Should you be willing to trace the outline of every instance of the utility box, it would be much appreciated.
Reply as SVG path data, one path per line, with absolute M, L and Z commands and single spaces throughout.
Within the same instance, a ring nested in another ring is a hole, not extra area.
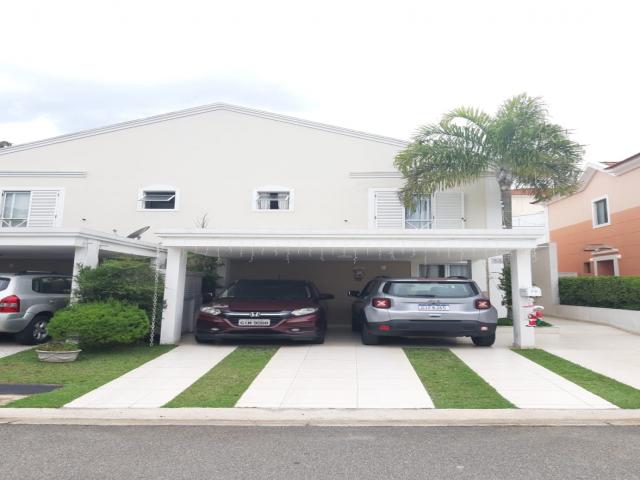
M 522 288 L 521 287 L 519 291 L 521 297 L 540 297 L 542 296 L 542 292 L 540 288 L 535 286 L 531 286 L 533 287 Z

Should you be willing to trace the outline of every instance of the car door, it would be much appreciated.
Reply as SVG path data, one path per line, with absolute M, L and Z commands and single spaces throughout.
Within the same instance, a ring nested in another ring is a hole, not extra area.
M 367 302 L 367 298 L 374 289 L 377 284 L 377 280 L 373 279 L 368 282 L 360 293 L 359 297 L 356 297 L 352 305 L 352 312 L 353 318 L 358 318 L 365 306 Z
M 38 303 L 47 305 L 51 311 L 55 311 L 68 305 L 70 299 L 71 287 L 71 278 L 59 276 L 43 276 L 32 278 L 32 289 L 38 298 Z

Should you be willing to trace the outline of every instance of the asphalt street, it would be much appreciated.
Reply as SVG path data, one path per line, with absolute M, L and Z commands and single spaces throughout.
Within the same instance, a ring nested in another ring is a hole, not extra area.
M 5 479 L 261 479 L 419 479 L 640 479 L 640 427 L 314 427 L 113 426 L 0 425 L 0 478 Z

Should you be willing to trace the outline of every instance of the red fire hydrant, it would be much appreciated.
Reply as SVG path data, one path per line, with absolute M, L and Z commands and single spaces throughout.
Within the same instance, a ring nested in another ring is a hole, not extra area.
M 528 327 L 535 327 L 541 325 L 543 315 L 544 307 L 538 305 L 534 305 L 531 312 L 528 315 Z

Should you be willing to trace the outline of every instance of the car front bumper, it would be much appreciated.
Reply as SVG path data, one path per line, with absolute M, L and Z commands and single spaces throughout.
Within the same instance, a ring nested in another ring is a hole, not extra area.
M 317 337 L 323 333 L 319 314 L 314 314 L 297 317 L 291 317 L 283 319 L 276 324 L 268 327 L 242 327 L 235 325 L 222 316 L 212 316 L 204 314 L 199 315 L 196 325 L 196 334 L 198 338 L 204 340 L 227 339 L 238 339 L 281 340 L 286 339 L 293 340 L 308 341 Z

